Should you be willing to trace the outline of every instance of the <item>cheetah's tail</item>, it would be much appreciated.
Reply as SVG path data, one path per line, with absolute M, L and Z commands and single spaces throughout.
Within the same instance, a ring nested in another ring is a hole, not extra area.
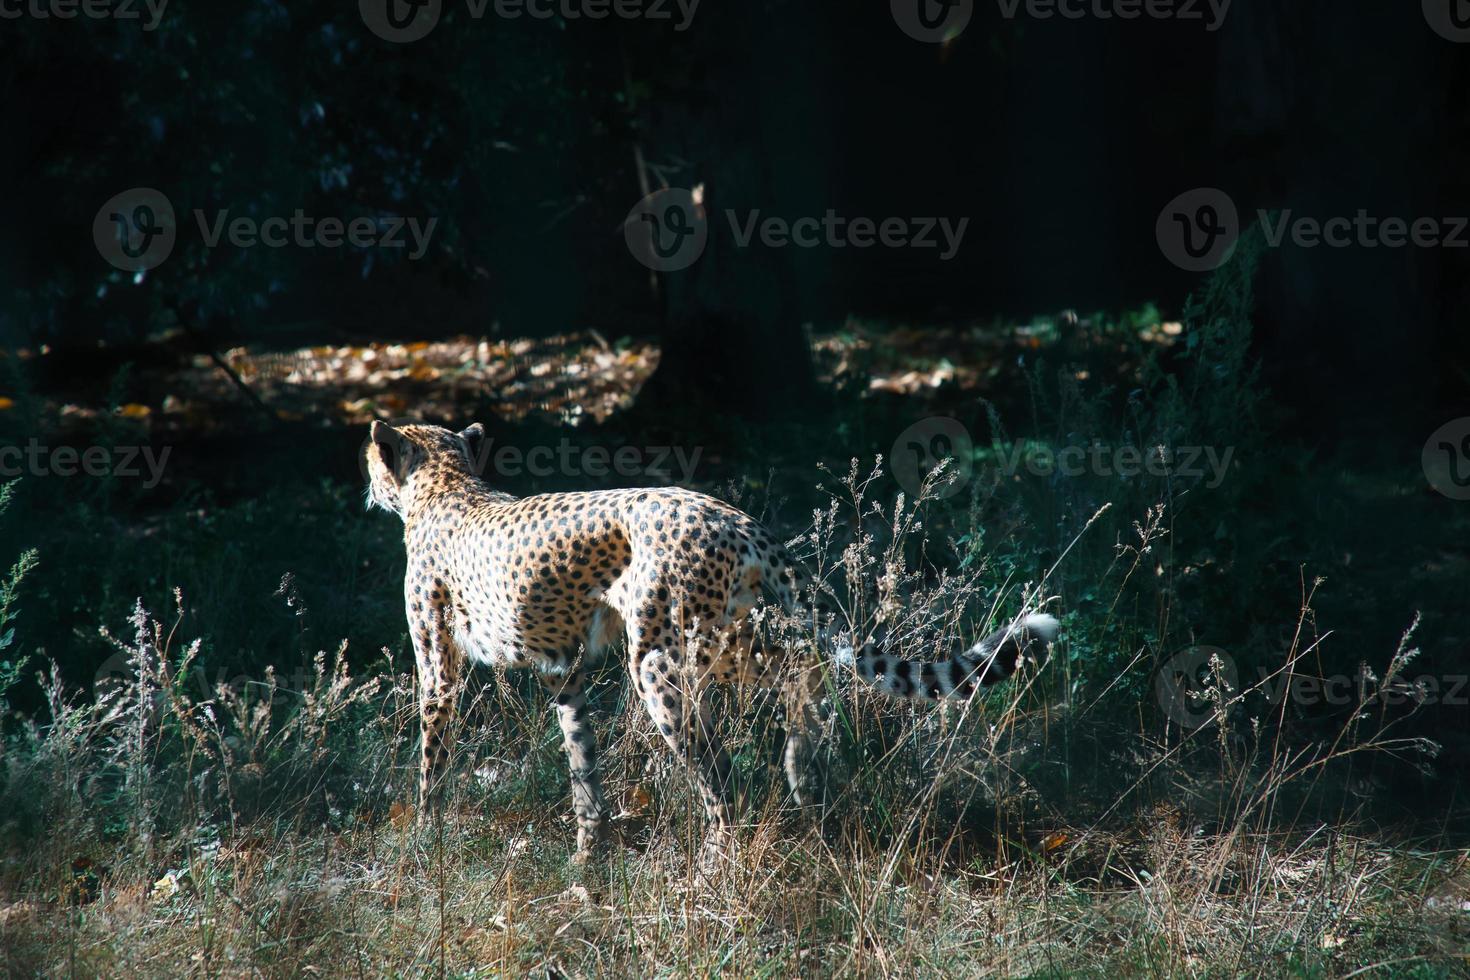
M 1027 653 L 1044 651 L 1057 634 L 1060 624 L 1055 617 L 1042 613 L 1032 613 L 984 638 L 970 648 L 938 661 L 904 660 L 885 654 L 877 644 L 870 643 L 840 659 L 850 659 L 859 677 L 882 691 L 897 696 L 936 700 L 944 698 L 968 698 L 980 686 L 990 686 L 1012 676 Z

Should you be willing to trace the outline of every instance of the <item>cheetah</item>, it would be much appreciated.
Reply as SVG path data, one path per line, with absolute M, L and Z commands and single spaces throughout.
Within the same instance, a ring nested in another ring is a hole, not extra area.
M 450 752 L 459 681 L 468 663 L 535 668 L 555 707 L 569 764 L 579 861 L 607 838 L 610 812 L 597 772 L 597 746 L 586 713 L 586 672 L 590 659 L 623 632 L 631 686 L 663 739 L 692 772 L 715 842 L 727 836 L 735 817 L 730 761 L 716 733 L 706 695 L 713 684 L 744 684 L 774 689 L 793 699 L 783 768 L 793 791 L 802 801 L 803 773 L 823 681 L 820 657 L 763 643 L 751 614 L 765 595 L 796 612 L 816 591 L 771 532 L 739 508 L 680 487 L 552 493 L 519 499 L 496 489 L 476 475 L 485 432 L 478 422 L 458 433 L 434 425 L 374 423 L 365 447 L 369 502 L 401 517 L 408 560 L 403 593 L 419 683 L 422 748 L 419 785 L 421 815 L 434 809 Z M 1057 619 L 1035 612 L 961 651 L 931 662 L 894 658 L 873 642 L 845 654 L 860 679 L 889 694 L 922 699 L 964 698 L 1011 675 L 1028 652 L 1043 652 L 1057 633 Z

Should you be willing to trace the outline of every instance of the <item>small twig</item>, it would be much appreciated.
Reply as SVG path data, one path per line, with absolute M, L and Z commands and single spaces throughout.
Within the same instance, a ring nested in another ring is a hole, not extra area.
M 242 392 L 251 403 L 274 423 L 279 421 L 279 417 L 240 376 L 191 323 L 181 310 L 175 309 L 177 321 L 183 330 L 228 378 L 238 390 Z

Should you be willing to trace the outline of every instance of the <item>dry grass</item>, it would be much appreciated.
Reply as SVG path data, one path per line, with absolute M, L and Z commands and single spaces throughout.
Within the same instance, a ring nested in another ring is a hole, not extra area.
M 0 917 L 7 970 L 12 974 L 133 976 L 326 974 L 368 976 L 440 972 L 458 975 L 872 975 L 877 976 L 1111 973 L 1190 976 L 1335 975 L 1376 962 L 1454 963 L 1467 937 L 1462 913 L 1425 911 L 1425 890 L 1463 872 L 1464 855 L 1407 853 L 1371 839 L 1325 831 L 1298 841 L 1279 835 L 1206 835 L 1166 815 L 1132 835 L 1074 830 L 1083 846 L 1070 858 L 1012 848 L 957 863 L 925 845 L 834 840 L 766 820 L 748 830 L 739 858 L 708 879 L 695 876 L 687 823 L 662 813 L 627 847 L 585 871 L 568 865 L 567 827 L 542 808 L 535 812 L 457 810 L 438 832 L 417 833 L 404 819 L 280 833 L 261 827 L 212 846 L 172 845 L 156 870 L 132 862 L 106 871 L 95 902 L 46 901 L 39 892 L 8 900 Z

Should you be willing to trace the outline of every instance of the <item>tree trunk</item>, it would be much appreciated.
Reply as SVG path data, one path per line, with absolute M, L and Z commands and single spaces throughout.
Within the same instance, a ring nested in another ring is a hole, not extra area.
M 1217 135 L 1243 181 L 1237 192 L 1243 221 L 1255 219 L 1255 208 L 1291 209 L 1292 219 L 1353 218 L 1361 209 L 1375 219 L 1441 218 L 1464 210 L 1451 189 L 1464 184 L 1454 170 L 1464 164 L 1448 139 L 1462 97 L 1447 94 L 1454 66 L 1464 62 L 1464 47 L 1439 38 L 1426 24 L 1417 5 L 1345 5 L 1327 1 L 1237 4 L 1221 33 Z M 1285 401 L 1299 408 L 1303 420 L 1320 432 L 1352 431 L 1389 421 L 1386 410 L 1401 413 L 1408 424 L 1435 398 L 1435 338 L 1445 317 L 1463 313 L 1463 303 L 1445 287 L 1451 264 L 1463 264 L 1458 252 L 1442 248 L 1293 246 L 1289 239 L 1266 253 L 1258 295 L 1262 348 L 1267 376 Z
M 649 190 L 659 190 L 663 176 L 671 187 L 701 188 L 708 235 L 702 255 L 687 269 L 656 274 L 655 286 L 662 311 L 661 361 L 639 399 L 643 406 L 658 412 L 673 408 L 761 418 L 811 407 L 818 395 L 791 249 L 763 247 L 758 235 L 746 245 L 738 244 L 731 222 L 747 223 L 752 215 L 794 217 L 781 204 L 800 202 L 808 208 L 821 196 L 795 184 L 819 166 L 810 159 L 791 162 L 789 171 L 779 169 L 797 112 L 806 119 L 811 109 L 794 109 L 791 97 L 801 89 L 793 73 L 811 71 L 809 51 L 805 65 L 789 36 L 791 25 L 781 17 L 752 16 L 745 6 L 701 7 L 697 21 L 677 49 L 684 71 L 658 71 L 663 78 L 677 77 L 679 85 L 651 100 L 643 120 Z

